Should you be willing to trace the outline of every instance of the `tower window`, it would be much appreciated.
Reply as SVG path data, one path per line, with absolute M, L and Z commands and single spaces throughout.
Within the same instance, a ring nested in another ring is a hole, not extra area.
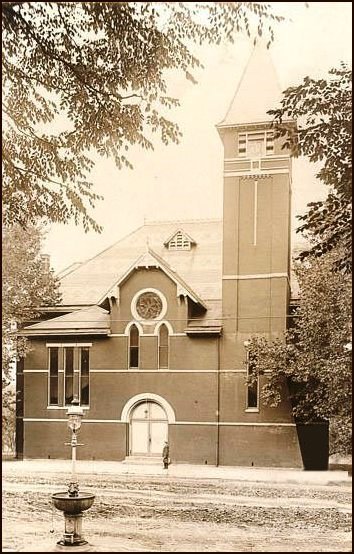
M 272 131 L 267 131 L 266 134 L 266 155 L 270 155 L 274 153 L 274 135 Z
M 247 135 L 245 134 L 239 134 L 238 137 L 238 154 L 243 157 L 246 156 L 246 149 Z
M 129 368 L 139 368 L 139 333 L 138 329 L 135 324 L 130 328 L 129 341 Z
M 272 155 L 274 152 L 274 136 L 273 131 L 261 131 L 263 132 L 241 133 L 238 134 L 238 156 L 241 157 L 258 158 L 263 156 Z

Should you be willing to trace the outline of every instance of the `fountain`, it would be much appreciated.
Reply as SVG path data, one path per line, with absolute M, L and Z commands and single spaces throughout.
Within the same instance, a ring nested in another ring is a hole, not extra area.
M 67 412 L 68 420 L 68 426 L 72 433 L 71 442 L 66 444 L 71 446 L 72 454 L 72 468 L 71 481 L 67 491 L 52 494 L 52 500 L 55 507 L 64 513 L 65 529 L 62 539 L 57 544 L 56 551 L 76 550 L 81 552 L 86 551 L 91 551 L 91 547 L 82 535 L 82 524 L 83 512 L 91 507 L 95 498 L 94 494 L 83 492 L 79 492 L 79 486 L 76 471 L 76 447 L 82 445 L 77 442 L 77 434 L 81 426 L 81 422 L 83 415 L 83 410 L 79 405 L 77 397 L 74 398 Z

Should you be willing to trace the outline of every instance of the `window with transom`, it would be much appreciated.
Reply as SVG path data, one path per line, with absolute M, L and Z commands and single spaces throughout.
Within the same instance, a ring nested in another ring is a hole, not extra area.
M 61 345 L 51 345 L 48 349 L 48 406 L 70 405 L 75 395 L 82 406 L 88 406 L 90 397 L 90 361 L 89 346 L 71 345 L 59 344 Z M 63 378 L 58 377 L 63 374 Z

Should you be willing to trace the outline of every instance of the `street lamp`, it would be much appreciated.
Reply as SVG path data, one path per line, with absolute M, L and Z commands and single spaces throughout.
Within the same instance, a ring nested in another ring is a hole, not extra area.
M 76 472 L 76 449 L 79 445 L 77 439 L 77 433 L 81 426 L 82 419 L 84 414 L 83 409 L 79 405 L 79 401 L 76 395 L 72 401 L 71 405 L 68 409 L 67 413 L 68 419 L 68 428 L 72 430 L 71 442 L 66 444 L 71 446 L 72 450 L 72 472 L 71 481 L 69 485 L 68 492 L 69 496 L 74 497 L 78 496 L 79 492 L 79 487 L 78 480 Z

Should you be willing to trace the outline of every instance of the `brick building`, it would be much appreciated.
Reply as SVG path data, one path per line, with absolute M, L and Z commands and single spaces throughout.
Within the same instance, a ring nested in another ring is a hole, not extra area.
M 80 439 L 86 446 L 79 451 L 82 459 L 123 460 L 127 458 L 161 456 L 163 440 L 169 439 L 172 462 L 225 465 L 303 467 L 296 425 L 293 420 L 285 386 L 282 402 L 277 409 L 262 406 L 259 395 L 263 377 L 257 386 L 247 386 L 247 341 L 254 332 L 276 337 L 286 328 L 290 293 L 290 224 L 291 158 L 279 139 L 274 139 L 267 110 L 280 98 L 280 91 L 268 54 L 257 47 L 253 53 L 225 118 L 217 127 L 224 149 L 224 208 L 222 221 L 209 220 L 148 223 L 85 263 L 75 264 L 61 275 L 62 304 L 48 309 L 43 320 L 23 330 L 32 342 L 32 350 L 18 369 L 18 452 L 25 457 L 67 458 L 66 408 L 77 393 L 85 413 Z

